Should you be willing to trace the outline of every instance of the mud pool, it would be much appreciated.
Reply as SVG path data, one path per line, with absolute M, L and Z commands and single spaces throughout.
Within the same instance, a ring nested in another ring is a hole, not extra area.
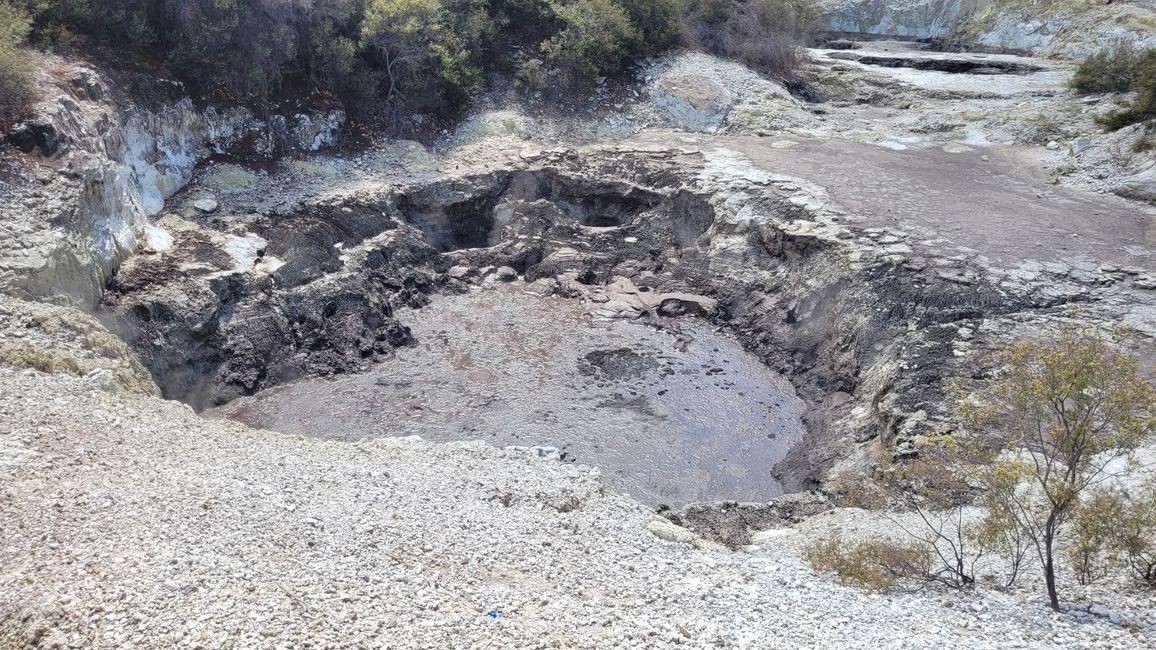
M 801 437 L 803 405 L 785 379 L 765 367 L 738 342 L 699 319 L 644 321 L 600 320 L 588 315 L 595 303 L 529 294 L 518 283 L 476 290 L 467 295 L 437 297 L 428 307 L 399 314 L 420 344 L 400 350 L 395 360 L 383 362 L 360 374 L 288 383 L 231 403 L 213 412 L 256 426 L 285 432 L 346 440 L 387 436 L 416 436 L 437 441 L 482 439 L 498 446 L 556 447 L 563 461 L 597 466 L 609 488 L 626 492 L 648 504 L 677 506 L 696 500 L 764 500 L 782 493 L 770 470 Z

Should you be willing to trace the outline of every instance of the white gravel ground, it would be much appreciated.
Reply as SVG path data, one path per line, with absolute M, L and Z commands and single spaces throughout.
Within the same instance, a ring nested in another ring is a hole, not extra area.
M 595 471 L 474 444 L 436 444 L 398 440 L 346 443 L 305 439 L 199 418 L 177 402 L 98 391 L 82 378 L 0 368 L 0 444 L 19 444 L 31 452 L 0 468 L 0 648 L 583 648 L 740 647 L 759 648 L 1152 647 L 1142 631 L 1050 612 L 1038 597 L 996 593 L 867 595 L 814 573 L 799 556 L 804 540 L 831 534 L 821 517 L 793 530 L 761 534 L 761 543 L 737 553 L 662 540 L 645 527 L 657 517 L 630 500 L 603 490 Z

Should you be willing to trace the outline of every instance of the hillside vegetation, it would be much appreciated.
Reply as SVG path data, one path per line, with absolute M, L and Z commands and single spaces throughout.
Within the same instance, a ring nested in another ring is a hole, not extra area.
M 1156 49 L 1135 50 L 1125 45 L 1112 50 L 1105 50 L 1088 57 L 1080 66 L 1073 77 L 1071 84 L 1076 91 L 1081 93 L 1134 92 L 1135 96 L 1129 101 L 1121 102 L 1121 106 L 1097 119 L 1101 124 L 1110 129 L 1116 130 L 1132 124 L 1156 118 Z
M 464 107 L 487 73 L 502 72 L 516 76 L 520 87 L 532 91 L 572 91 L 587 88 L 600 78 L 624 73 L 632 63 L 687 42 L 742 60 L 766 73 L 790 79 L 799 60 L 798 50 L 817 16 L 811 0 L 313 0 L 0 0 L 0 69 L 0 74 L 25 79 L 27 64 L 13 65 L 17 46 L 31 30 L 31 43 L 44 47 L 75 42 L 78 35 L 112 47 L 152 55 L 198 91 L 260 103 L 280 93 L 321 90 L 336 97 L 356 116 L 399 116 L 413 113 L 452 114 Z
M 0 128 L 15 116 L 19 114 L 30 99 L 32 93 L 31 74 L 33 66 L 33 58 L 19 47 L 28 35 L 31 24 L 27 14 L 0 0 Z

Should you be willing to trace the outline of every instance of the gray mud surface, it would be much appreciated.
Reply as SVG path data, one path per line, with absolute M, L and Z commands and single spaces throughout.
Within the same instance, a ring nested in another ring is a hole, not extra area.
M 648 322 L 592 319 L 589 302 L 532 295 L 515 284 L 436 298 L 424 309 L 399 312 L 399 319 L 410 328 L 419 343 L 362 373 L 328 379 L 310 379 L 272 388 L 217 409 L 214 414 L 286 433 L 343 439 L 417 435 L 435 441 L 484 439 L 498 446 L 546 446 L 558 448 L 563 460 L 599 467 L 606 484 L 652 505 L 679 505 L 698 500 L 765 500 L 782 493 L 770 470 L 802 436 L 802 404 L 789 383 L 744 350 L 739 342 L 697 319 Z

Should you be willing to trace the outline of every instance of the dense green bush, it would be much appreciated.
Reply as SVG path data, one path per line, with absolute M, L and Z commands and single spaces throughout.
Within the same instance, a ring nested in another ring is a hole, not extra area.
M 567 0 L 550 4 L 556 18 L 563 26 L 556 34 L 544 42 L 541 48 L 547 60 L 561 70 L 568 85 L 579 86 L 601 76 L 620 73 L 634 60 L 662 52 L 678 44 L 683 34 L 678 0 Z
M 639 37 L 625 10 L 613 0 L 571 0 L 565 4 L 558 4 L 554 6 L 558 19 L 566 26 L 541 46 L 548 60 L 564 71 L 568 80 L 573 84 L 581 80 L 588 80 L 602 73 L 621 71 L 629 59 L 630 54 Z
M 1125 92 L 1130 89 L 1141 66 L 1143 54 L 1129 46 L 1124 45 L 1112 50 L 1104 50 L 1093 54 L 1083 61 L 1072 77 L 1070 84 L 1076 91 L 1083 94 L 1113 92 Z
M 635 57 L 645 57 L 660 53 L 676 46 L 682 42 L 685 36 L 685 30 L 682 19 L 683 0 L 619 0 L 619 4 L 623 7 L 638 35 L 632 54 Z
M 529 0 L 0 0 L 33 14 L 39 41 L 48 45 L 78 34 L 110 45 L 153 55 L 197 91 L 259 103 L 283 91 L 321 90 L 333 94 L 355 113 L 402 115 L 414 112 L 450 114 L 462 108 L 488 71 L 514 73 L 521 87 L 536 90 L 585 86 L 598 77 L 621 74 L 636 60 L 676 47 L 689 34 L 714 53 L 738 58 L 759 69 L 786 78 L 798 60 L 798 47 L 814 13 L 811 0 Z M 714 25 L 723 28 L 719 39 L 709 35 Z
M 33 69 L 33 55 L 21 47 L 31 28 L 31 21 L 27 13 L 20 7 L 14 6 L 7 0 L 0 0 L 0 129 L 21 115 L 31 100 L 33 91 L 31 77 Z
M 1097 119 L 1099 123 L 1112 130 L 1117 130 L 1129 125 L 1156 118 L 1156 50 L 1149 59 L 1149 63 L 1133 84 L 1133 89 L 1137 94 L 1133 100 Z
M 1102 51 L 1087 58 L 1079 67 L 1073 77 L 1071 84 L 1076 91 L 1083 93 L 1106 92 L 1136 92 L 1136 98 L 1096 120 L 1109 129 L 1115 130 L 1156 117 L 1156 49 L 1137 51 L 1129 47 L 1121 47 L 1111 51 Z

